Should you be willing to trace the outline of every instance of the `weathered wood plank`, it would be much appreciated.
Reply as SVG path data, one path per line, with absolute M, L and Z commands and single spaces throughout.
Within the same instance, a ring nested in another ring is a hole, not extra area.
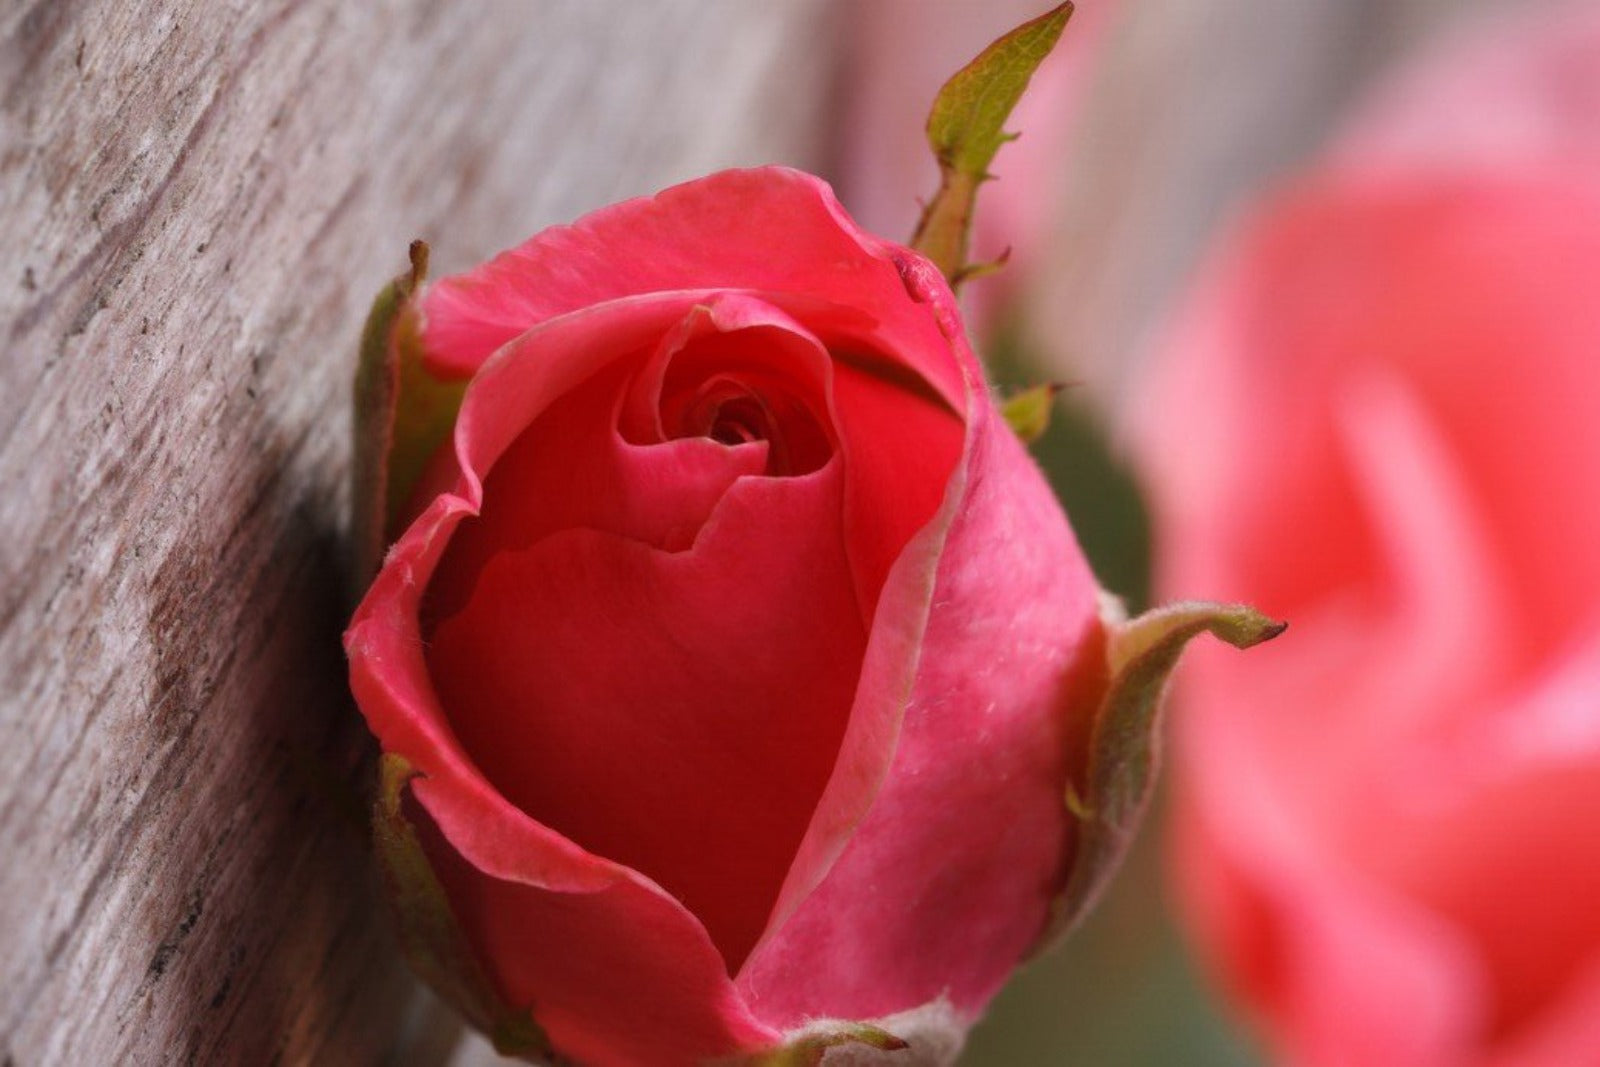
M 726 164 L 774 159 L 815 166 L 824 63 L 813 61 L 822 3 L 599 4 L 580 0 L 485 4 L 36 0 L 0 10 L 0 332 L 0 891 L 0 1061 L 8 1065 L 208 1062 L 369 1063 L 393 1052 L 409 985 L 377 916 L 357 801 L 367 745 L 344 695 L 340 632 L 350 358 L 365 305 L 419 234 L 434 242 L 437 267 L 457 270 L 547 223 Z

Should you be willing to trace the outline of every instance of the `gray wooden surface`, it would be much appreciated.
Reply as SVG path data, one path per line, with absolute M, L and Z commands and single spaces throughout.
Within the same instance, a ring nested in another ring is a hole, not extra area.
M 831 27 L 820 0 L 675 2 L 137 2 L 38 0 L 0 7 L 0 708 L 0 1064 L 13 1065 L 408 1062 L 401 1019 L 411 989 L 376 908 L 362 830 L 363 730 L 346 700 L 339 647 L 350 359 L 367 301 L 402 265 L 409 238 L 428 237 L 439 269 L 460 269 L 549 222 L 724 165 L 778 160 L 816 167 Z

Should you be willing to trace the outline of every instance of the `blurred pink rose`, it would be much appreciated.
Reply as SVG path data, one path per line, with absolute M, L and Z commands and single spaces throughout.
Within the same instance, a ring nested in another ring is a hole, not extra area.
M 1183 905 L 1200 948 L 1285 1063 L 1398 1067 L 1567 1067 L 1600 1063 L 1600 286 L 1600 185 L 1591 166 L 1600 71 L 1600 20 L 1591 9 L 1562 24 L 1500 36 L 1519 56 L 1457 43 L 1373 102 L 1316 179 L 1263 208 L 1208 267 L 1157 368 L 1134 434 L 1154 491 L 1163 595 L 1225 586 L 1295 624 L 1290 637 L 1252 660 L 1248 679 L 1226 660 L 1198 651 L 1184 681 L 1177 742 L 1180 790 L 1174 864 Z
M 1291 637 L 1253 660 L 1246 678 L 1228 660 L 1197 652 L 1186 678 L 1178 730 L 1177 879 L 1195 936 L 1231 991 L 1256 1017 L 1285 1062 L 1313 1065 L 1571 1065 L 1600 1063 L 1600 506 L 1600 188 L 1553 171 L 1510 177 L 1314 184 L 1269 207 L 1217 264 L 1175 336 L 1139 442 L 1156 490 L 1164 594 L 1224 585 L 1294 623 Z

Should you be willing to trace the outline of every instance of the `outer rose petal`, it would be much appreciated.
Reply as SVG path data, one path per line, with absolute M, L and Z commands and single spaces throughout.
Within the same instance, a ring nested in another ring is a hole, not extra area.
M 1094 697 L 1100 658 L 1095 585 L 1046 483 L 986 398 L 973 413 L 974 437 L 964 496 L 940 568 L 917 681 L 888 782 L 827 879 L 754 955 L 739 979 L 758 1016 L 776 1025 L 795 1026 L 811 1015 L 869 1019 L 946 996 L 967 1021 L 975 1016 L 1040 935 L 1063 884 L 1074 830 L 1063 801 L 1074 722 L 1066 709 Z
M 965 386 L 945 344 L 930 331 L 927 315 L 908 300 L 888 244 L 859 230 L 845 214 L 827 185 L 812 175 L 779 167 L 727 171 L 597 211 L 570 226 L 551 228 L 467 274 L 443 280 L 429 289 L 422 302 L 427 322 L 424 343 L 431 366 L 441 373 L 470 374 L 497 348 L 548 318 L 623 297 L 661 291 L 730 290 L 800 294 L 817 304 L 847 308 L 875 326 L 877 335 L 897 340 L 893 350 L 959 409 Z

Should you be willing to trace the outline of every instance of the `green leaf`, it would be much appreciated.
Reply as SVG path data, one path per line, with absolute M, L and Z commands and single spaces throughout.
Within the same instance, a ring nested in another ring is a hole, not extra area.
M 1054 401 L 1064 387 L 1054 382 L 1014 391 L 1000 406 L 1001 413 L 1013 431 L 1023 442 L 1031 444 L 1042 436 L 1049 426 L 1054 407 Z
M 1082 822 L 1072 874 L 1047 942 L 1070 930 L 1090 911 L 1125 857 L 1149 801 L 1157 765 L 1161 701 L 1167 681 L 1188 641 L 1206 631 L 1237 648 L 1247 648 L 1278 636 L 1288 627 L 1246 606 L 1184 601 L 1155 609 L 1130 621 L 1108 620 L 1106 649 L 1108 686 L 1092 732 L 1086 780 L 1081 790 L 1069 786 L 1066 804 Z
M 927 138 L 941 169 L 941 182 L 938 192 L 925 208 L 911 245 L 931 260 L 954 286 L 973 274 L 965 261 L 978 186 L 990 177 L 989 167 L 1002 144 L 1015 137 L 1003 128 L 1037 68 L 1055 46 L 1073 10 L 1072 3 L 1065 3 L 999 38 L 946 82 L 936 97 L 927 122 Z
M 354 387 L 354 433 L 352 538 L 356 556 L 354 577 L 359 589 L 368 584 L 396 531 L 392 528 L 434 451 L 449 437 L 465 388 L 465 382 L 436 380 L 423 366 L 418 301 L 427 272 L 428 246 L 418 239 L 410 245 L 411 269 L 386 287 L 376 299 L 364 327 Z
M 547 1064 L 553 1056 L 549 1040 L 527 1009 L 515 1010 L 505 1004 L 490 981 L 462 933 L 446 895 L 403 808 L 404 791 L 416 772 L 406 759 L 386 752 L 381 759 L 378 797 L 373 812 L 373 838 L 378 863 L 404 951 L 414 970 L 469 1022 L 488 1035 L 499 1053 Z

